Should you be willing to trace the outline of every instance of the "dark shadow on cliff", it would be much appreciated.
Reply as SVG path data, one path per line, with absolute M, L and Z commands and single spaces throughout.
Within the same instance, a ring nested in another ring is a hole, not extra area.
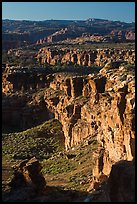
M 134 159 L 131 161 L 122 160 L 114 164 L 112 167 L 108 181 L 108 189 L 110 198 L 112 202 L 135 202 L 135 161 Z
M 33 186 L 22 186 L 18 188 L 10 188 L 8 184 L 3 187 L 2 196 L 2 201 L 5 202 L 135 202 L 135 160 L 131 161 L 121 160 L 113 165 L 110 174 L 109 178 L 104 182 L 95 190 L 91 192 L 87 192 L 86 188 L 85 191 L 81 191 L 65 188 L 67 187 L 55 186 L 48 186 L 48 185 L 42 190 L 38 192 L 38 191 L 34 190 Z

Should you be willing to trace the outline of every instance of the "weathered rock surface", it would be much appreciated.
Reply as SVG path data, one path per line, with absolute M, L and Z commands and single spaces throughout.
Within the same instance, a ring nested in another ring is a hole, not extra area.
M 93 174 L 96 178 L 101 172 L 106 175 L 109 175 L 112 165 L 116 162 L 123 159 L 128 160 L 132 160 L 135 155 L 135 85 L 134 70 L 130 71 L 114 62 L 112 69 L 107 65 L 95 76 L 79 76 L 67 77 L 60 74 L 55 75 L 55 80 L 52 81 L 49 88 L 45 93 L 44 98 L 48 108 L 50 110 L 55 113 L 55 118 L 59 120 L 62 124 L 65 137 L 65 144 L 66 150 L 75 145 L 76 145 L 86 138 L 90 137 L 96 137 L 100 145 L 98 149 L 93 156 L 95 163 L 93 171 Z
M 134 160 L 130 161 L 124 160 L 122 160 L 112 165 L 112 168 L 110 174 L 108 178 L 105 178 L 105 175 L 100 175 L 100 178 L 98 178 L 98 182 L 91 183 L 91 185 L 95 187 L 94 188 L 92 187 L 92 191 L 84 201 L 85 202 L 131 202 L 135 202 L 135 165 Z M 90 192 L 90 187 L 89 190 Z
M 16 165 L 13 167 L 14 171 L 14 176 L 10 183 L 9 184 L 13 190 L 14 189 L 19 188 L 24 186 L 28 186 L 32 188 L 37 191 L 41 191 L 45 189 L 46 185 L 46 181 L 41 172 L 42 167 L 39 162 L 35 157 L 34 157 L 29 160 L 25 160 L 20 163 L 21 164 Z
M 53 49 L 47 48 L 46 47 L 40 49 L 37 55 L 37 59 L 41 64 L 45 64 L 45 63 L 53 65 L 59 64 L 75 64 L 85 66 L 89 66 L 93 65 L 100 66 L 104 66 L 107 62 L 121 60 L 125 61 L 129 63 L 133 63 L 134 65 L 135 59 L 135 50 L 122 49 L 114 49 L 116 48 L 110 49 L 100 49 L 84 51 L 77 49 L 72 50 L 68 49 L 61 49 L 51 48 Z
M 112 166 L 112 171 L 111 169 L 110 175 L 108 181 L 109 196 L 111 201 L 114 202 L 135 202 L 135 165 L 134 161 L 127 161 L 123 160 L 119 162 L 118 162 Z
M 112 165 L 121 160 L 126 160 L 131 161 L 135 156 L 135 78 L 134 67 L 121 64 L 121 61 L 117 61 L 112 63 L 108 63 L 103 67 L 98 74 L 78 76 L 71 74 L 62 74 L 64 73 L 53 74 L 52 77 L 47 76 L 43 82 L 46 80 L 45 85 L 47 87 L 43 92 L 44 97 L 39 98 L 38 107 L 46 108 L 50 114 L 51 112 L 53 117 L 61 122 L 65 138 L 65 144 L 66 150 L 78 144 L 86 138 L 87 139 L 91 137 L 97 139 L 98 143 L 98 148 L 94 153 L 93 158 L 94 162 L 93 177 L 95 177 L 95 182 L 99 178 L 101 174 L 108 176 L 110 173 Z M 37 100 L 30 99 L 32 103 Z M 41 107 L 41 100 L 43 105 Z
M 40 179 L 35 179 L 36 174 L 38 173 L 41 168 L 38 161 L 34 157 L 29 161 L 25 160 L 18 165 L 14 166 L 15 175 L 11 183 L 12 189 L 10 193 L 6 193 L 2 200 L 5 202 L 18 202 L 16 201 L 24 202 L 28 202 L 32 201 L 37 202 L 64 202 L 62 201 L 69 202 L 135 202 L 135 165 L 134 160 L 132 161 L 121 160 L 120 162 L 113 164 L 109 177 L 103 174 L 98 178 L 98 182 L 94 183 L 94 189 L 89 193 L 85 192 L 62 189 L 56 187 L 52 187 L 48 186 L 44 180 L 40 181 Z M 33 177 L 31 176 L 33 171 Z M 29 180 L 28 177 L 32 177 Z M 37 171 L 34 173 L 35 169 Z
M 44 177 L 41 172 L 42 167 L 38 160 L 34 157 L 29 160 L 24 160 L 20 163 L 14 166 L 13 167 L 14 172 L 13 173 L 13 177 L 11 181 L 9 182 L 10 190 L 3 195 L 3 202 L 29 202 L 36 197 L 41 196 L 45 192 L 46 188 L 46 181 Z

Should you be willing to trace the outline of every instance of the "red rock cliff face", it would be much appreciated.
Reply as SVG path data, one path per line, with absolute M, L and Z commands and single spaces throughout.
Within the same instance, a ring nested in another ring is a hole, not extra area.
M 76 145 L 86 138 L 93 137 L 97 138 L 99 144 L 99 148 L 94 154 L 93 159 L 94 157 L 95 164 L 92 175 L 97 176 L 101 173 L 108 175 L 110 172 L 112 164 L 122 159 L 129 160 L 133 159 L 135 152 L 135 80 L 133 72 L 127 72 L 125 68 L 121 66 L 120 67 L 115 64 L 115 66 L 112 70 L 107 64 L 96 76 L 86 76 L 88 77 L 79 76 L 69 77 L 61 74 L 55 75 L 55 79 L 50 83 L 50 87 L 45 93 L 44 97 L 48 108 L 55 114 L 55 118 L 59 120 L 62 124 L 65 137 L 65 143 L 66 149 Z
M 104 66 L 107 62 L 112 61 L 123 60 L 128 62 L 129 63 L 134 63 L 135 61 L 135 50 L 131 50 L 123 49 L 124 50 L 118 49 L 98 49 L 94 50 L 84 51 L 78 49 L 74 50 L 64 49 L 60 49 L 52 48 L 54 49 L 45 48 L 41 48 L 38 53 L 37 58 L 37 59 L 41 64 L 45 64 L 45 63 L 53 65 L 55 65 L 59 63 L 64 64 L 76 64 L 84 66 L 89 66 L 93 65 L 100 66 Z
M 30 90 L 32 86 L 37 90 L 37 85 L 41 88 L 48 87 L 43 90 L 44 98 L 40 99 L 38 96 L 28 99 L 24 98 L 25 101 L 22 108 L 19 100 L 16 96 L 13 101 L 9 99 L 8 106 L 10 111 L 3 105 L 3 120 L 9 116 L 9 121 L 20 121 L 21 117 L 24 121 L 29 122 L 27 118 L 31 119 L 30 123 L 32 123 L 31 117 L 39 114 L 38 116 L 43 113 L 43 117 L 50 114 L 60 121 L 62 125 L 65 137 L 65 144 L 66 150 L 76 145 L 85 139 L 94 138 L 98 141 L 98 149 L 94 152 L 93 159 L 95 163 L 94 165 L 93 174 L 96 177 L 102 173 L 109 175 L 112 165 L 120 160 L 132 160 L 135 155 L 135 81 L 134 70 L 129 67 L 123 66 L 116 62 L 105 65 L 98 74 L 92 74 L 84 76 L 78 76 L 71 74 L 65 74 L 61 73 L 45 76 L 47 75 L 37 75 L 32 77 L 35 80 L 31 80 L 31 74 L 23 76 L 18 74 L 15 78 L 21 76 L 19 82 L 23 83 L 15 83 L 18 82 L 11 77 L 14 75 L 8 75 L 3 78 L 3 92 L 16 90 L 15 91 L 22 89 L 22 85 L 26 86 L 26 79 L 28 81 L 26 90 Z M 18 120 L 12 120 L 11 113 L 14 113 L 13 106 L 16 107 L 15 113 L 13 116 L 14 119 L 16 113 Z M 34 109 L 36 110 L 36 114 L 31 115 Z M 4 105 L 7 102 L 3 100 Z M 21 112 L 17 111 L 21 109 Z

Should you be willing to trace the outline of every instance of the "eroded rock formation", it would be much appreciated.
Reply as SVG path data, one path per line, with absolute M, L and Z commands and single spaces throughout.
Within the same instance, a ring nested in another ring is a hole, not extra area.
M 118 49 L 100 49 L 84 51 L 77 49 L 72 50 L 66 49 L 60 49 L 52 48 L 54 49 L 46 48 L 41 48 L 38 53 L 37 58 L 37 59 L 41 64 L 45 64 L 45 63 L 53 65 L 59 64 L 75 64 L 85 66 L 89 66 L 93 65 L 100 66 L 104 66 L 107 62 L 121 60 L 125 61 L 128 63 L 134 64 L 135 60 L 135 50 L 131 50 L 123 49 L 124 50 Z
M 98 181 L 94 182 L 92 182 L 90 188 L 87 190 L 90 191 L 91 189 L 93 190 L 84 201 L 85 202 L 135 202 L 135 162 L 134 160 L 130 161 L 124 160 L 122 160 L 112 165 L 112 169 L 111 169 L 109 177 L 107 179 L 107 176 L 102 174 L 98 179 Z
M 65 137 L 65 143 L 66 149 L 76 145 L 86 138 L 90 137 L 97 137 L 98 143 L 100 144 L 98 149 L 93 156 L 95 163 L 93 171 L 93 176 L 98 177 L 102 173 L 106 175 L 109 175 L 112 165 L 116 162 L 122 159 L 128 160 L 132 160 L 135 155 L 135 85 L 134 70 L 128 71 L 124 67 L 114 63 L 111 69 L 108 64 L 95 76 L 75 76 L 71 77 L 60 75 L 55 75 L 55 80 L 51 81 L 49 89 L 45 93 L 44 98 L 48 108 L 50 110 L 55 113 L 55 118 L 59 120 L 62 124 Z
M 33 190 L 37 191 L 41 191 L 45 189 L 46 185 L 46 181 L 41 172 L 42 167 L 39 162 L 35 157 L 34 157 L 29 160 L 25 160 L 20 163 L 21 164 L 16 165 L 13 167 L 14 171 L 14 176 L 9 185 L 14 189 L 20 188 L 25 186 L 33 188 Z
M 92 74 L 80 76 L 72 74 L 58 73 L 46 76 L 42 80 L 46 87 L 43 91 L 43 96 L 39 98 L 35 97 L 29 100 L 29 104 L 36 102 L 41 109 L 42 110 L 48 110 L 48 113 L 52 113 L 55 118 L 61 122 L 65 138 L 65 144 L 66 150 L 78 144 L 85 139 L 91 137 L 95 137 L 98 142 L 98 149 L 94 152 L 93 157 L 94 162 L 93 177 L 97 178 L 102 174 L 109 175 L 112 165 L 122 159 L 131 161 L 135 155 L 135 83 L 134 66 L 122 65 L 120 60 L 112 63 L 108 63 L 102 68 L 98 74 Z M 12 77 L 7 80 L 13 82 Z M 12 83 L 14 88 L 16 87 L 16 83 Z M 30 86 L 31 83 L 27 85 Z
M 46 182 L 45 178 L 44 177 L 41 172 L 42 167 L 38 160 L 34 157 L 33 158 L 25 160 L 24 160 L 18 164 L 14 165 L 13 168 L 13 177 L 12 177 L 10 182 L 8 182 L 9 189 L 3 196 L 3 202 L 30 202 L 37 197 L 42 196 L 47 189 Z
M 109 195 L 111 202 L 135 202 L 135 165 L 134 161 L 127 161 L 123 160 L 119 162 L 118 162 L 112 166 L 112 171 L 111 169 L 110 175 L 108 181 L 108 189 Z

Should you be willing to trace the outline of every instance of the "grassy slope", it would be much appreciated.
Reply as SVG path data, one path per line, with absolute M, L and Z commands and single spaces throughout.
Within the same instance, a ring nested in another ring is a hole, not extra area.
M 53 120 L 48 121 L 40 125 L 22 132 L 6 134 L 3 134 L 2 145 L 2 153 L 3 159 L 14 160 L 19 159 L 24 159 L 35 156 L 39 159 L 45 159 L 49 157 L 54 153 L 60 151 L 64 148 L 64 136 L 63 134 L 61 125 L 57 120 L 53 119 Z
M 66 152 L 65 151 L 61 154 L 57 154 L 47 160 L 43 160 L 42 163 L 43 167 L 42 172 L 44 173 L 47 183 L 47 185 L 54 186 L 61 186 L 67 189 L 72 190 L 86 191 L 90 184 L 90 180 L 92 176 L 92 171 L 94 163 L 92 159 L 92 154 L 97 148 L 98 144 L 96 140 L 94 140 L 90 143 L 92 144 L 86 145 L 84 142 Z M 69 155 L 72 155 L 72 158 L 68 158 Z
M 25 131 L 16 133 L 3 134 L 2 144 L 3 142 L 2 151 L 2 174 L 3 186 L 8 182 L 12 175 L 11 165 L 18 163 L 23 159 L 25 159 L 34 156 L 39 159 L 43 167 L 42 172 L 44 175 L 47 182 L 47 185 L 52 186 L 59 186 L 67 189 L 87 191 L 86 190 L 89 186 L 89 179 L 92 175 L 93 162 L 92 159 L 92 152 L 96 149 L 98 145 L 94 139 L 89 145 L 85 145 L 85 143 L 79 145 L 73 148 L 66 152 L 64 149 L 64 136 L 61 127 L 61 125 L 57 120 L 53 119 L 46 122 L 36 127 L 29 129 Z M 68 155 L 73 155 L 73 158 L 68 158 L 67 154 Z

